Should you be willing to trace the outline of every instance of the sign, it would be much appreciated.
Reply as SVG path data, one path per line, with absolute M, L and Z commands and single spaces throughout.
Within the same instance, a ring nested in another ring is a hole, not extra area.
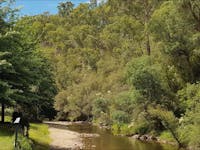
M 20 119 L 22 118 L 19 117 L 15 119 L 17 120 L 14 121 L 14 124 L 19 124 L 20 123 Z

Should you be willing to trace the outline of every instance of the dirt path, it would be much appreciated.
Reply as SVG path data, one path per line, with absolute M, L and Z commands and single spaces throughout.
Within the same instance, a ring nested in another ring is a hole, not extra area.
M 51 146 L 51 150 L 78 150 L 82 149 L 83 145 L 81 141 L 81 139 L 80 134 L 75 132 L 63 129 L 53 128 L 55 127 L 49 127 L 50 136 L 52 140 Z

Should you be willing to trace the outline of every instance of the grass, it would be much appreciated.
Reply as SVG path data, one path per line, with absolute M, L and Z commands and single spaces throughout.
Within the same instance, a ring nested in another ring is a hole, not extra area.
M 29 131 L 30 138 L 33 142 L 34 143 L 33 148 L 33 150 L 47 150 L 49 149 L 49 145 L 51 141 L 50 137 L 49 136 L 48 126 L 43 124 L 31 124 L 30 129 L 30 133 Z M 13 135 L 14 133 L 5 128 L 1 128 L 0 126 L 0 150 L 11 150 L 13 149 L 14 137 Z M 6 120 L 6 121 L 9 120 L 9 116 Z
M 5 128 L 0 128 L 0 150 L 11 150 L 13 147 L 14 141 L 13 143 L 14 139 L 13 132 L 12 132 Z M 9 122 L 11 121 L 11 117 L 7 116 L 5 116 L 5 122 Z
M 13 133 L 12 132 L 7 130 L 8 129 L 1 129 L 0 127 L 0 150 L 12 150 L 13 146 L 13 139 L 14 141 Z
M 31 124 L 30 133 L 30 137 L 33 142 L 34 142 L 34 146 L 33 149 L 36 150 L 47 150 L 49 149 L 49 145 L 51 141 L 50 137 L 49 136 L 48 126 L 43 124 Z
M 9 116 L 5 116 L 5 122 L 12 122 L 12 118 Z

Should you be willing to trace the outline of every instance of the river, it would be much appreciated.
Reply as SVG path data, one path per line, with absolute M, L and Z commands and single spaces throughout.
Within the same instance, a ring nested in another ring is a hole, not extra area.
M 66 129 L 80 133 L 97 134 L 99 134 L 99 136 L 95 137 L 83 137 L 82 142 L 83 140 L 84 150 L 176 150 L 179 149 L 174 146 L 166 145 L 163 144 L 142 142 L 131 138 L 119 136 L 115 136 L 110 133 L 110 131 L 103 129 L 98 128 L 98 127 L 87 124 L 76 124 L 72 125 L 68 125 Z

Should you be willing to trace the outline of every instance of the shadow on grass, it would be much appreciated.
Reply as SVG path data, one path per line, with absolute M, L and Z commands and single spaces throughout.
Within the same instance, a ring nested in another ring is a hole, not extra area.
M 34 147 L 33 145 L 33 150 L 49 150 L 50 148 L 51 147 L 47 144 L 40 143 L 31 139 L 33 141 Z
M 38 127 L 31 125 L 31 129 L 36 130 L 38 130 Z
M 2 123 L 4 124 L 0 123 L 0 136 L 13 136 L 14 132 L 14 129 L 12 124 L 8 123 Z
M 8 131 L 4 129 L 1 129 L 0 127 L 0 135 L 1 137 L 5 136 L 5 137 L 9 136 L 13 136 L 14 133 L 10 131 Z

